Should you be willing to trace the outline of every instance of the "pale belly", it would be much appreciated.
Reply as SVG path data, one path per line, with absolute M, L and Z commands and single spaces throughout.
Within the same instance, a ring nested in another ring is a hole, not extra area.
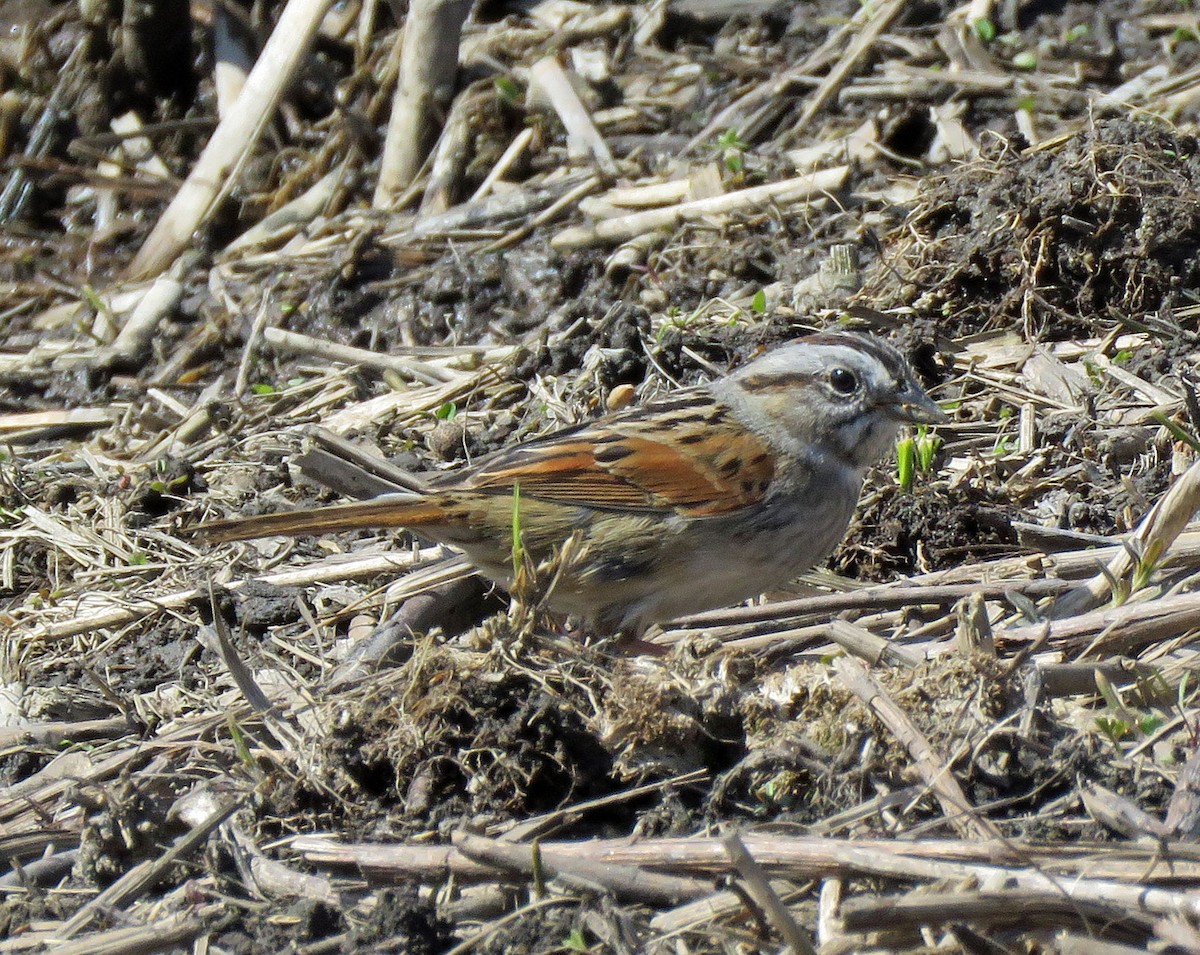
M 702 519 L 656 519 L 634 533 L 625 533 L 625 546 L 577 579 L 564 579 L 549 603 L 558 610 L 588 618 L 597 629 L 638 633 L 651 624 L 739 603 L 785 584 L 829 555 L 842 539 L 853 513 L 858 486 L 853 494 L 827 494 L 827 488 L 817 500 L 784 500 L 759 510 L 753 518 L 742 515 Z M 595 530 L 604 535 L 603 521 Z
M 581 546 L 573 566 L 563 568 L 546 602 L 550 609 L 582 618 L 599 636 L 618 632 L 639 635 L 646 627 L 681 616 L 733 605 L 781 586 L 829 555 L 842 539 L 856 505 L 862 477 L 847 469 L 824 483 L 770 494 L 760 503 L 736 514 L 700 518 L 658 514 L 637 514 L 581 508 L 569 520 L 559 513 L 551 524 L 561 532 L 564 525 L 581 534 Z M 486 539 L 446 534 L 445 538 L 458 545 L 483 573 L 507 588 L 511 585 L 512 558 Z M 543 560 L 563 542 L 552 533 L 541 534 L 532 513 L 526 526 L 528 551 Z

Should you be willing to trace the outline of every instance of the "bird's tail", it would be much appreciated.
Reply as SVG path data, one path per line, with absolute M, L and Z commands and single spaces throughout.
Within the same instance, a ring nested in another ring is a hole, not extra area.
M 400 527 L 412 527 L 439 522 L 445 515 L 444 504 L 421 495 L 403 493 L 383 495 L 369 500 L 262 515 L 231 518 L 203 524 L 191 529 L 192 533 L 207 541 L 216 543 L 277 535 L 290 536 L 317 535 L 353 529 Z

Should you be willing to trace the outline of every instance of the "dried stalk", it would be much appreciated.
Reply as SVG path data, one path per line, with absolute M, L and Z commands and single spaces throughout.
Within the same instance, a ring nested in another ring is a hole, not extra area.
M 169 265 L 189 243 L 193 234 L 202 227 L 222 196 L 226 194 L 273 112 L 283 92 L 291 81 L 316 32 L 330 0 L 288 0 L 270 37 L 229 115 L 221 121 L 190 174 L 129 266 L 129 276 L 136 279 L 155 276 Z
M 402 37 L 400 72 L 386 135 L 379 179 L 371 203 L 376 210 L 390 208 L 398 195 L 410 186 L 424 161 L 436 122 L 437 113 L 450 102 L 458 69 L 458 50 L 462 28 L 471 7 L 469 0 L 415 0 L 410 6 Z

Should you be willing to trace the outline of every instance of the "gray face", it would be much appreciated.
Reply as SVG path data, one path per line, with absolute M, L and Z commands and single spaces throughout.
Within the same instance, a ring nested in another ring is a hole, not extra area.
M 903 423 L 936 423 L 945 417 L 916 382 L 906 362 L 896 350 L 881 340 L 843 333 L 813 335 L 773 351 L 744 367 L 727 380 L 731 388 L 743 392 L 739 403 L 762 414 L 784 442 L 797 452 L 816 446 L 860 470 L 873 465 L 886 453 Z

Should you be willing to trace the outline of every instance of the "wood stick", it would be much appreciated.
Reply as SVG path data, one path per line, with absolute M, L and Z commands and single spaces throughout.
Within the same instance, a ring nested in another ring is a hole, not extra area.
M 907 0 L 884 0 L 876 6 L 862 9 L 869 18 L 865 25 L 850 34 L 851 40 L 842 56 L 822 81 L 810 98 L 796 123 L 797 128 L 805 128 L 817 113 L 837 91 L 867 51 L 907 4 Z
M 1086 584 L 1061 596 L 1055 603 L 1049 615 L 1054 619 L 1063 619 L 1091 609 L 1104 602 L 1112 594 L 1112 581 L 1126 582 L 1133 591 L 1146 582 L 1137 578 L 1146 576 L 1162 559 L 1200 507 L 1200 460 L 1176 480 L 1145 516 L 1129 542 Z
M 454 381 L 459 375 L 426 362 L 405 356 L 391 355 L 319 339 L 278 328 L 269 327 L 263 330 L 263 341 L 279 350 L 317 357 L 330 362 L 338 362 L 383 370 L 389 370 L 428 385 L 438 385 Z
M 603 244 L 616 244 L 657 229 L 678 227 L 681 223 L 734 212 L 751 212 L 775 202 L 789 204 L 810 200 L 840 188 L 848 175 L 849 166 L 838 166 L 833 168 L 760 186 L 751 187 L 717 196 L 601 221 L 593 225 L 568 228 L 552 237 L 551 244 L 556 250 L 565 251 Z
M 770 884 L 768 878 L 736 833 L 732 833 L 723 840 L 732 865 L 742 877 L 747 891 L 756 904 L 761 908 L 786 942 L 794 955 L 816 955 L 813 944 L 795 921 L 790 911 Z
M 930 743 L 859 661 L 843 656 L 834 662 L 834 669 L 845 685 L 882 720 L 895 737 L 906 746 L 922 776 L 940 803 L 951 825 L 966 838 L 992 839 L 1001 837 L 1000 831 L 993 823 L 978 814 L 955 779 L 946 760 L 937 755 Z
M 415 0 L 410 5 L 402 36 L 399 76 L 386 135 L 379 179 L 371 203 L 375 209 L 390 208 L 398 195 L 406 190 L 416 177 L 426 157 L 438 110 L 449 103 L 458 69 L 458 51 L 462 28 L 471 6 L 470 0 Z
M 622 898 L 661 904 L 677 904 L 682 901 L 699 898 L 712 893 L 712 884 L 706 880 L 657 873 L 641 868 L 576 856 L 569 851 L 542 845 L 518 844 L 487 839 L 458 831 L 452 837 L 454 846 L 469 857 L 527 877 L 535 876 L 535 852 L 541 855 L 541 867 L 547 877 L 568 876 L 601 886 Z
M 438 558 L 446 553 L 442 547 L 436 546 L 415 552 L 407 551 L 367 555 L 346 560 L 341 558 L 226 584 L 227 589 L 236 591 L 253 580 L 281 587 L 310 585 L 318 583 L 339 582 L 387 573 L 395 573 L 424 561 Z M 190 588 L 151 598 L 131 597 L 123 600 L 119 595 L 113 595 L 114 607 L 97 610 L 91 610 L 57 622 L 32 626 L 26 638 L 35 641 L 57 641 L 98 629 L 121 626 L 165 610 L 177 610 L 187 606 L 203 595 L 201 588 Z
M 551 107 L 559 117 L 567 131 L 568 139 L 577 141 L 590 153 L 598 169 L 607 176 L 613 178 L 619 175 L 619 169 L 603 137 L 597 129 L 564 70 L 555 57 L 551 56 L 537 61 L 530 69 L 530 81 L 544 94 Z
M 873 875 L 906 880 L 970 879 L 1041 891 L 1068 892 L 1073 898 L 1114 899 L 1154 912 L 1200 916 L 1200 897 L 1188 890 L 1200 875 L 1200 855 L 1193 844 L 1176 842 L 1148 844 L 1079 843 L 1075 844 L 980 841 L 976 839 L 931 839 L 908 843 L 887 839 L 836 839 L 775 834 L 742 837 L 747 849 L 772 877 L 803 879 Z M 302 836 L 292 840 L 290 847 L 318 865 L 354 866 L 373 879 L 442 881 L 452 876 L 471 881 L 495 878 L 495 869 L 470 859 L 452 847 L 420 844 L 349 844 L 321 836 Z M 590 840 L 581 842 L 542 842 L 542 852 L 561 850 L 572 855 L 700 877 L 729 872 L 728 854 L 721 838 L 705 837 Z M 1181 885 L 1181 890 L 1160 887 L 1162 883 Z
M 319 26 L 330 0 L 288 0 L 277 24 L 228 116 L 221 121 L 191 172 L 128 267 L 130 278 L 147 278 L 156 275 L 169 265 L 190 242 L 193 234 L 202 227 L 222 196 L 226 194 L 288 85 Z

